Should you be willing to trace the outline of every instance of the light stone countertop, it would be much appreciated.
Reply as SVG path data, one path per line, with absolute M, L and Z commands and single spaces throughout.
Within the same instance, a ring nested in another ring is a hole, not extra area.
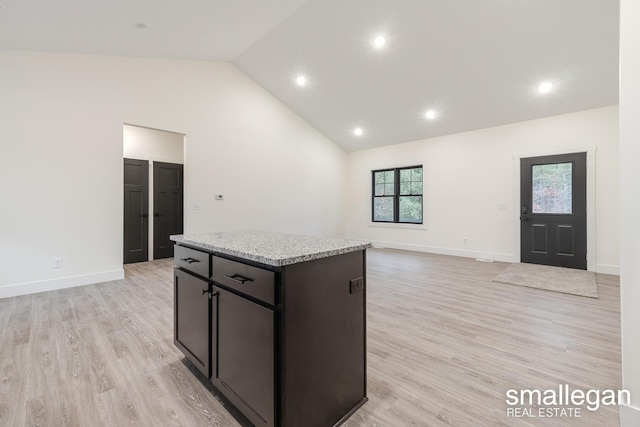
M 311 236 L 261 231 L 235 231 L 233 232 L 218 232 L 184 235 L 174 235 L 169 238 L 175 242 L 201 248 L 205 250 L 229 255 L 264 264 L 278 267 L 342 254 L 366 249 L 372 247 L 370 243 L 334 238 L 324 238 Z

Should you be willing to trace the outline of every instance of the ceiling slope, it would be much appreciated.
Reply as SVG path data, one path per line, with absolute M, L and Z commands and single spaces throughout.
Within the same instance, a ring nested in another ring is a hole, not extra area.
M 49 51 L 151 57 L 230 61 L 335 142 L 350 151 L 461 132 L 616 104 L 618 100 L 618 53 L 619 1 L 613 0 L 235 0 L 136 1 L 58 0 L 0 0 L 0 49 Z M 543 96 L 535 90 L 541 81 L 553 81 L 555 90 Z M 388 41 L 382 50 L 372 47 L 373 37 L 383 33 Z M 308 83 L 303 88 L 294 84 L 297 75 L 304 75 Z M 427 120 L 424 115 L 429 108 L 437 112 L 434 120 Z M 135 27 L 139 23 L 150 25 L 144 31 Z M 363 130 L 360 137 L 352 133 L 357 126 Z
M 616 104 L 618 99 L 618 2 L 609 0 L 535 0 L 458 0 L 452 1 L 430 0 L 312 0 L 233 60 L 237 66 L 333 140 L 350 151 L 455 133 Z M 547 80 L 554 83 L 554 91 L 544 95 L 538 93 L 537 86 Z M 377 34 L 385 34 L 388 43 L 381 49 L 375 49 L 371 42 Z M 298 74 L 306 75 L 307 85 L 301 88 L 294 83 Z M 436 111 L 436 118 L 428 121 L 424 115 L 429 108 Z M 360 138 L 352 133 L 357 126 L 363 129 Z
M 229 61 L 269 31 L 278 25 L 309 0 L 134 0 L 55 0 L 0 0 L 0 49 L 49 51 L 149 57 Z M 141 30 L 135 26 L 140 23 L 149 25 L 147 29 Z

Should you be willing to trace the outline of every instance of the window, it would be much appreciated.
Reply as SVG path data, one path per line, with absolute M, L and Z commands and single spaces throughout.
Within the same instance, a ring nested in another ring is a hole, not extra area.
M 573 179 L 572 163 L 557 163 L 553 164 L 532 165 L 532 213 L 565 214 L 572 214 L 572 188 L 572 177 Z
M 378 170 L 372 171 L 372 222 L 378 222 L 423 224 L 423 166 L 413 166 L 400 168 Z

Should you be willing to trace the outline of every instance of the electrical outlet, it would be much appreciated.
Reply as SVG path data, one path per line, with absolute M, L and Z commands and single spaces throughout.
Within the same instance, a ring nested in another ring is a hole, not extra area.
M 216 194 L 215 196 L 215 200 L 223 200 L 224 198 L 225 197 L 221 194 Z
M 62 268 L 63 264 L 63 262 L 62 258 L 55 258 L 53 262 L 53 268 L 57 269 Z
M 507 208 L 507 204 L 505 203 L 499 203 L 498 205 L 498 209 L 501 210 L 506 210 Z
M 352 294 L 358 292 L 362 292 L 364 289 L 364 279 L 362 276 L 349 280 L 350 286 L 350 293 Z

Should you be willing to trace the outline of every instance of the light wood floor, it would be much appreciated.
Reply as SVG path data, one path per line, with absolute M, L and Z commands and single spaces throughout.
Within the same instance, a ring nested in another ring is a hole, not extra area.
M 617 389 L 621 387 L 619 288 L 616 276 L 597 275 L 600 300 L 520 287 L 490 281 L 508 264 L 479 262 L 469 259 L 387 250 L 368 251 L 368 402 L 347 422 L 346 426 L 521 426 L 534 425 L 619 426 L 617 407 L 602 408 L 596 412 L 583 411 L 580 419 L 524 419 L 506 418 L 506 389 L 557 389 L 559 383 L 582 389 Z M 172 259 L 125 266 L 126 280 L 0 300 L 0 426 L 236 426 L 237 421 L 198 378 L 173 345 L 173 312 Z

